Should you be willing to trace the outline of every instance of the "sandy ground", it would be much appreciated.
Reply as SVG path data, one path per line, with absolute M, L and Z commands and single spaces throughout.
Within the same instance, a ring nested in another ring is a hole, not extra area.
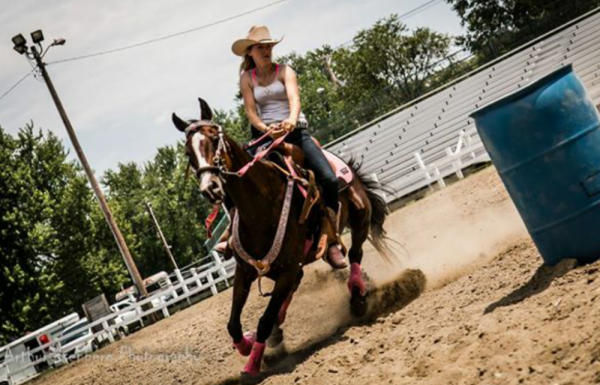
M 597 299 L 600 294 L 599 263 L 578 267 L 569 259 L 553 268 L 545 267 L 494 170 L 490 167 L 464 180 L 395 212 L 386 224 L 389 235 L 398 242 L 399 263 L 387 266 L 369 246 L 365 250 L 364 269 L 371 279 L 370 311 L 368 319 L 355 320 L 350 316 L 348 306 L 349 295 L 345 285 L 347 273 L 332 272 L 321 262 L 309 267 L 303 283 L 290 308 L 286 322 L 284 347 L 268 351 L 263 374 L 257 381 L 266 384 L 458 384 L 600 384 L 600 343 Z M 231 289 L 172 316 L 96 353 L 86 359 L 41 376 L 32 384 L 238 384 L 239 372 L 245 362 L 232 348 L 226 328 L 231 299 Z M 246 330 L 254 330 L 266 303 L 254 287 L 244 313 L 243 323 Z

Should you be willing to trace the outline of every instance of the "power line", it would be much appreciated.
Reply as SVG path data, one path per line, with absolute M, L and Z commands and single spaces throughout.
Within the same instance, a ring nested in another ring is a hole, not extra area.
M 427 9 L 432 7 L 438 3 L 445 1 L 443 0 L 431 0 L 427 2 L 411 10 L 410 10 L 404 14 L 399 16 L 400 19 L 405 18 L 407 18 L 417 14 Z
M 0 101 L 5 97 L 12 91 L 23 81 L 34 73 L 35 69 L 33 70 L 22 77 L 0 97 Z
M 218 25 L 259 11 L 290 0 L 279 0 L 263 6 L 210 23 L 193 28 L 152 39 L 112 49 L 65 59 L 50 62 L 46 65 L 50 65 L 81 60 L 104 55 L 123 51 L 151 44 L 187 34 Z M 430 0 L 425 3 L 410 10 L 399 16 L 400 20 L 409 18 L 430 8 L 445 0 Z M 0 97 L 0 101 L 12 91 L 24 80 L 33 74 L 34 70 L 24 76 L 18 81 Z M 335 47 L 334 51 L 353 42 L 352 39 Z
M 399 16 L 398 17 L 399 20 L 404 20 L 424 11 L 444 1 L 445 0 L 430 0 L 425 3 L 410 10 Z M 334 47 L 333 50 L 336 50 L 352 43 L 354 40 L 349 40 Z
M 276 5 L 290 0 L 279 0 L 263 6 L 244 12 L 207 24 L 202 25 L 194 28 L 178 32 L 152 39 L 133 44 L 128 45 L 112 49 L 75 57 L 49 62 L 48 65 L 74 61 L 95 57 L 127 50 L 151 44 L 169 39 L 194 32 L 211 27 L 248 15 Z

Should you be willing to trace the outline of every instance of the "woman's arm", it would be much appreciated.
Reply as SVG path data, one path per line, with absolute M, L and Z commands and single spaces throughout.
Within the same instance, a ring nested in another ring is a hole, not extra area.
M 300 97 L 299 92 L 296 75 L 295 71 L 287 65 L 284 64 L 282 74 L 290 109 L 290 116 L 280 124 L 282 128 L 287 131 L 292 131 L 295 127 L 300 113 L 301 107 Z
M 258 115 L 251 82 L 249 71 L 245 71 L 240 77 L 240 86 L 245 108 L 246 114 L 252 126 L 253 126 L 260 131 L 263 132 L 267 131 L 269 127 L 264 123 Z

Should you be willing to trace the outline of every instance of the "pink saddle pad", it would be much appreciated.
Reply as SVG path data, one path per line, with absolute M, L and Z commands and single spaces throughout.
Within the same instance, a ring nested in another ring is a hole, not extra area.
M 343 180 L 346 184 L 350 184 L 353 179 L 353 175 L 352 171 L 348 165 L 340 158 L 334 154 L 324 149 L 322 149 L 323 152 L 333 169 L 336 174 L 337 178 Z

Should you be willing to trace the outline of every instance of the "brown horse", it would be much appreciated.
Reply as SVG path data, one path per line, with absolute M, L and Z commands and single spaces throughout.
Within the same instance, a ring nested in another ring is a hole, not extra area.
M 237 240 L 238 248 L 233 247 L 237 264 L 234 277 L 233 300 L 228 329 L 235 346 L 242 355 L 251 356 L 242 373 L 253 375 L 259 374 L 266 341 L 273 334 L 278 344 L 282 338 L 279 327 L 283 322 L 294 292 L 298 287 L 303 275 L 303 266 L 313 261 L 315 253 L 307 252 L 310 244 L 307 240 L 313 239 L 322 214 L 319 208 L 313 209 L 307 220 L 300 220 L 305 199 L 274 163 L 265 160 L 257 162 L 241 177 L 236 173 L 253 159 L 243 148 L 225 134 L 218 125 L 212 122 L 212 111 L 204 100 L 200 99 L 201 117 L 199 121 L 185 122 L 173 114 L 173 122 L 178 129 L 186 134 L 186 152 L 199 181 L 201 193 L 213 204 L 220 204 L 226 197 L 235 205 L 236 216 L 231 244 Z M 360 174 L 358 166 L 351 162 L 351 167 L 355 175 L 350 187 L 340 194 L 341 211 L 340 228 L 350 226 L 352 243 L 349 253 L 351 271 L 348 286 L 351 293 L 351 307 L 353 314 L 360 316 L 366 312 L 366 289 L 360 265 L 363 256 L 362 245 L 369 238 L 380 254 L 388 258 L 385 232 L 382 226 L 389 211 L 383 199 L 375 192 L 379 185 Z M 276 281 L 267 307 L 259 322 L 256 335 L 243 334 L 240 317 L 252 284 L 260 274 Z M 267 267 L 256 261 L 266 255 L 272 255 L 275 250 L 275 258 Z

